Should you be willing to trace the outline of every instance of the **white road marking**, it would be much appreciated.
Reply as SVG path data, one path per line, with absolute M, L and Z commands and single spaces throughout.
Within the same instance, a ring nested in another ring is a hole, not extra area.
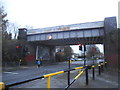
M 14 74 L 18 74 L 20 73 L 8 72 L 2 72 L 5 73 Z

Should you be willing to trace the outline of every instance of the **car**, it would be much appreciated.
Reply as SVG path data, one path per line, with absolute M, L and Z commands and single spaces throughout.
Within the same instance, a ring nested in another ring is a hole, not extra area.
M 77 60 L 85 60 L 82 58 L 77 58 Z
M 69 60 L 76 61 L 78 60 L 76 58 L 72 58 Z

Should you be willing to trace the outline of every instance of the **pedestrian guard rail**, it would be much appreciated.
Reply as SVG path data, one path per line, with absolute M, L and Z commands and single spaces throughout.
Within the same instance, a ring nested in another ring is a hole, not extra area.
M 13 84 L 5 85 L 5 83 L 4 82 L 0 82 L 0 90 L 9 90 L 10 87 L 25 83 L 35 80 L 45 78 L 47 78 L 47 86 L 48 90 L 50 90 L 51 82 L 50 84 L 51 79 L 50 81 L 51 76 L 53 76 L 64 73 L 68 72 L 75 70 L 79 70 L 79 74 L 70 82 L 68 82 L 68 84 L 65 88 L 65 90 L 66 90 L 81 76 L 85 71 L 86 73 L 86 85 L 88 85 L 88 80 L 89 82 L 88 77 L 88 69 L 92 69 L 93 72 L 92 73 L 93 81 L 95 78 L 95 72 L 94 68 L 97 67 L 98 67 L 98 74 L 100 75 L 102 71 L 103 73 L 104 67 L 103 67 L 104 65 L 106 69 L 107 67 L 107 62 L 100 62 L 97 66 L 93 65 L 87 65 L 79 67 L 73 68 L 74 69 L 69 69 L 64 71 L 60 71 L 53 73 L 48 74 L 35 78 L 23 81 L 14 83 Z M 68 81 L 70 81 L 70 78 L 68 78 Z M 67 73 L 69 74 L 71 73 Z

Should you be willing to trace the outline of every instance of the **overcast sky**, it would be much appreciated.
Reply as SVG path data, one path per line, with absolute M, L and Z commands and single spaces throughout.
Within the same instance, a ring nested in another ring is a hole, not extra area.
M 33 26 L 33 28 L 39 28 L 55 26 L 61 25 L 65 25 L 79 23 L 90 22 L 99 21 L 103 21 L 105 17 L 119 16 L 118 15 L 118 1 L 120 0 L 4 0 L 2 1 L 6 12 L 8 13 L 7 17 L 10 22 L 16 23 L 21 27 L 29 26 Z
M 4 0 L 2 1 L 5 7 L 5 9 L 8 15 L 7 18 L 8 18 L 10 22 L 14 22 L 19 23 L 17 24 L 22 26 L 20 27 L 24 27 L 25 25 L 29 25 L 34 27 L 34 28 L 51 27 L 49 26 L 63 25 L 79 23 L 95 21 L 99 21 L 104 20 L 105 17 L 117 16 L 118 14 L 118 1 L 120 0 Z

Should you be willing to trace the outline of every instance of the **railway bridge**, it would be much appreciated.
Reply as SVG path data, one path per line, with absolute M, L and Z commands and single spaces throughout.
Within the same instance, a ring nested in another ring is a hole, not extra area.
M 104 50 L 105 56 L 107 52 L 106 47 L 108 46 L 106 42 L 107 41 L 106 34 L 113 30 L 116 30 L 117 28 L 117 26 L 116 17 L 108 17 L 104 19 L 104 21 L 91 22 L 83 23 L 74 24 L 68 25 L 64 25 L 52 27 L 49 27 L 37 29 L 25 30 L 27 29 L 19 29 L 19 39 L 21 39 L 24 37 L 21 35 L 25 35 L 27 42 L 31 43 L 30 44 L 35 46 L 35 51 L 34 53 L 36 57 L 37 60 L 39 57 L 43 57 L 44 60 L 48 60 L 53 61 L 55 60 L 55 48 L 56 46 L 71 45 L 78 45 L 80 43 L 84 44 L 82 45 L 97 44 L 104 44 Z

